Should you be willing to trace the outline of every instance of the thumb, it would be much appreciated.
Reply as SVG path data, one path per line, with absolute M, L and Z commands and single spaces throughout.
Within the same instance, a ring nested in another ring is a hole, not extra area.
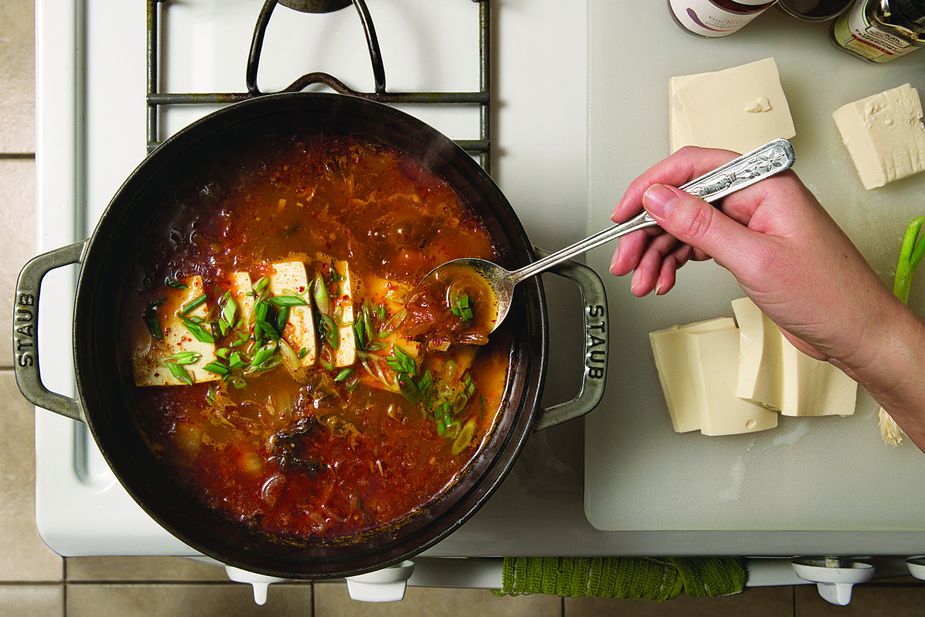
M 679 240 L 706 253 L 720 263 L 732 269 L 748 254 L 749 248 L 756 241 L 751 230 L 730 218 L 718 209 L 699 198 L 674 187 L 660 184 L 652 184 L 645 192 L 642 199 L 644 207 L 664 230 Z

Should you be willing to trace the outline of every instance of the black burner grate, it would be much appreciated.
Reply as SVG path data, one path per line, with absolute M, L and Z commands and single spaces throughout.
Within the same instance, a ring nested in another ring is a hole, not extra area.
M 479 164 L 487 171 L 491 172 L 490 17 L 490 0 L 470 0 L 479 9 L 479 90 L 464 92 L 389 92 L 386 87 L 385 73 L 374 26 L 364 0 L 351 0 L 362 22 L 366 35 L 375 81 L 375 91 L 361 92 L 352 89 L 330 74 L 321 72 L 309 73 L 299 78 L 282 92 L 300 91 L 312 84 L 323 84 L 338 93 L 360 97 L 387 104 L 470 105 L 479 107 L 479 139 L 455 141 L 471 155 L 478 156 Z M 182 93 L 160 92 L 158 88 L 158 44 L 160 37 L 158 22 L 158 4 L 165 4 L 169 0 L 147 0 L 147 149 L 150 154 L 160 143 L 158 126 L 161 106 L 229 104 L 263 95 L 256 85 L 256 80 L 264 36 L 271 16 L 280 0 L 266 0 L 255 27 L 246 72 L 248 92 L 198 93 Z M 313 6 L 325 3 L 321 0 L 301 3 Z M 333 3 L 335 9 L 351 3 L 342 1 Z M 294 5 L 291 0 L 283 4 Z

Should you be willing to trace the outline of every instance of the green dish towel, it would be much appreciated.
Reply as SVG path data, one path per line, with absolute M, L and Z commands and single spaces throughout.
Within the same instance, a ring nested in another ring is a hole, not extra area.
M 742 592 L 748 576 L 742 560 L 733 558 L 588 558 L 517 557 L 504 559 L 502 588 L 496 592 L 500 595 L 547 594 L 568 597 L 588 597 L 669 600 L 683 592 L 693 597 L 709 597 L 730 595 Z

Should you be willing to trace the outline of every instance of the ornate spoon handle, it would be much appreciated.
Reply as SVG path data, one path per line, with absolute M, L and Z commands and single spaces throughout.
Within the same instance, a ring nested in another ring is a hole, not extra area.
M 731 193 L 747 187 L 790 168 L 796 159 L 791 142 L 784 139 L 777 139 L 739 157 L 678 188 L 711 203 Z M 657 225 L 656 221 L 644 210 L 634 218 L 599 232 L 577 243 L 551 254 L 512 273 L 517 281 L 527 278 L 569 258 L 583 253 L 630 232 Z

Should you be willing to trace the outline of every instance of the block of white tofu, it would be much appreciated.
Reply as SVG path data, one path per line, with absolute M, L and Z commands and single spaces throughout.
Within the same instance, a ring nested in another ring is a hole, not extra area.
M 676 95 L 683 85 L 700 77 L 706 73 L 670 77 L 669 83 L 669 125 L 670 149 L 672 153 L 687 145 L 695 145 L 691 135 L 689 125 L 685 115 L 681 112 L 680 105 Z
M 339 327 L 339 343 L 335 355 L 335 367 L 341 367 L 353 366 L 356 359 L 356 345 L 354 329 L 354 309 L 352 297 L 352 288 L 350 268 L 346 261 L 334 261 L 334 267 L 339 276 L 339 280 L 337 284 L 337 292 L 332 298 Z
M 832 364 L 812 358 L 798 350 L 788 341 L 782 338 L 781 351 L 783 360 L 784 392 L 781 414 L 791 416 L 846 416 L 855 414 L 857 393 L 857 383 Z
M 671 146 L 672 153 L 686 145 L 727 149 L 744 153 L 776 138 L 791 138 L 796 134 L 786 97 L 781 86 L 778 68 L 773 57 L 713 72 L 674 77 L 669 81 L 669 111 Z
M 777 427 L 778 414 L 736 397 L 737 367 L 739 352 L 739 333 L 736 327 L 704 332 L 687 332 L 685 336 L 688 366 L 700 415 L 700 429 L 702 434 L 712 436 L 739 434 L 761 431 Z
M 855 412 L 857 383 L 830 363 L 814 359 L 801 352 L 788 341 L 777 326 L 748 298 L 740 298 L 731 303 L 739 325 L 740 345 L 737 396 L 789 416 L 804 416 L 851 415 Z
M 307 350 L 300 361 L 303 366 L 311 366 L 315 364 L 317 357 L 316 333 L 311 304 L 291 307 L 282 336 L 293 350 L 298 353 L 303 349 Z M 290 292 L 304 294 L 308 289 L 308 279 L 304 263 L 297 261 L 287 261 L 272 264 L 269 276 L 269 290 L 272 295 L 284 295 Z
M 659 378 L 664 393 L 673 430 L 680 433 L 692 431 L 700 429 L 700 413 L 692 379 L 688 367 L 685 332 L 706 332 L 719 329 L 735 328 L 735 322 L 730 318 L 719 318 L 682 326 L 675 325 L 667 329 L 651 332 L 649 336 Z
M 219 376 L 206 371 L 202 367 L 214 360 L 215 344 L 200 341 L 185 327 L 179 315 L 183 307 L 205 294 L 201 276 L 192 276 L 181 281 L 187 289 L 167 288 L 164 293 L 165 301 L 156 308 L 157 318 L 163 333 L 163 341 L 156 341 L 139 317 L 139 326 L 133 329 L 135 344 L 133 354 L 134 383 L 139 386 L 163 386 L 186 385 L 183 381 L 175 377 L 165 365 L 163 358 L 183 352 L 191 352 L 199 355 L 198 361 L 182 366 L 194 383 L 219 380 Z M 210 307 L 208 300 L 186 313 L 186 317 L 206 318 Z
M 749 297 L 733 300 L 732 306 L 739 329 L 740 343 L 736 395 L 741 398 L 780 411 L 781 364 L 780 360 L 782 336 L 776 325 L 762 313 Z
M 244 324 L 248 324 L 254 303 L 254 298 L 252 294 L 251 295 L 253 283 L 249 273 L 245 272 L 233 272 L 227 282 L 228 288 L 231 292 L 238 306 L 238 317 Z
M 923 111 L 918 91 L 908 83 L 897 87 L 842 106 L 833 113 L 834 119 L 864 187 L 869 190 L 925 170 L 925 126 L 923 122 Z

